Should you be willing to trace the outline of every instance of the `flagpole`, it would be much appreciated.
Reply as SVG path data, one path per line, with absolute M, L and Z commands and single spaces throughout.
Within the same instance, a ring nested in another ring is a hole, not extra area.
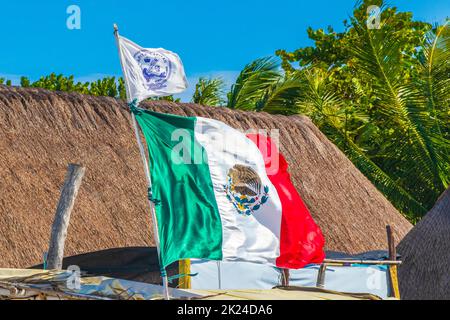
M 153 231 L 158 257 L 163 285 L 163 292 L 165 300 L 170 300 L 167 274 L 165 269 L 162 265 L 160 250 L 160 242 L 158 230 L 158 224 L 154 204 L 149 198 L 148 201 L 152 219 Z M 141 157 L 143 164 L 148 186 L 150 192 L 151 192 L 152 184 L 147 159 L 145 155 L 145 150 L 140 136 L 137 122 L 134 113 L 130 112 L 131 114 L 133 127 L 134 129 L 136 140 L 138 144 Z M 119 54 L 120 61 L 125 83 L 127 100 L 130 98 L 130 94 L 127 81 L 126 80 L 124 67 L 122 59 L 122 54 L 120 49 L 118 28 L 117 24 L 114 24 L 114 34 Z
M 221 270 L 221 261 L 217 261 L 218 275 L 218 289 L 220 290 L 222 289 L 222 285 Z

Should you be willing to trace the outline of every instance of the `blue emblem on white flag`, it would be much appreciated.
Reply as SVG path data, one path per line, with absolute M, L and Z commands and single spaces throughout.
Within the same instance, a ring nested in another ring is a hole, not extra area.
M 129 103 L 135 99 L 139 102 L 149 97 L 166 96 L 179 93 L 183 91 L 188 87 L 183 65 L 177 54 L 162 48 L 143 48 L 123 37 L 119 36 L 119 47 L 127 91 L 127 95 Z

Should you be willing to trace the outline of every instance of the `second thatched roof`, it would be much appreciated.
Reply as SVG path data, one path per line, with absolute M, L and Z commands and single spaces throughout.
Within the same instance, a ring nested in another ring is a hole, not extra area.
M 402 298 L 405 299 L 441 299 L 450 300 L 450 186 L 439 198 L 435 205 L 425 216 L 405 237 L 398 245 L 398 251 L 403 262 L 399 269 L 399 280 Z
M 32 88 L 28 89 L 0 86 L 0 230 L 0 267 L 24 267 L 42 262 L 43 253 L 47 250 L 51 225 L 68 162 L 81 163 L 87 168 L 71 218 L 65 254 L 70 255 L 116 247 L 152 245 L 151 225 L 147 204 L 145 179 L 126 104 L 122 101 L 105 97 L 95 97 L 72 93 L 53 92 Z M 161 101 L 144 103 L 143 106 L 156 111 L 182 115 L 210 117 L 224 122 L 238 129 L 280 129 L 281 150 L 290 164 L 289 168 L 294 184 L 326 236 L 326 249 L 351 253 L 386 248 L 385 224 L 394 226 L 397 239 L 401 239 L 411 228 L 410 224 L 355 167 L 338 148 L 331 143 L 306 116 L 276 116 L 263 113 L 235 111 L 224 108 L 205 107 L 193 104 L 179 104 Z

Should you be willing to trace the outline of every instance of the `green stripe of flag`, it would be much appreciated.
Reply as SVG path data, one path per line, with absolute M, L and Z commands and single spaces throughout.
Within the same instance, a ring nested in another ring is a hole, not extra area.
M 195 117 L 183 117 L 153 112 L 139 108 L 135 113 L 138 122 L 144 134 L 149 152 L 149 162 L 152 185 L 153 197 L 161 202 L 155 206 L 157 216 L 161 250 L 161 262 L 164 267 L 175 261 L 187 258 L 197 258 L 215 260 L 222 260 L 222 227 L 207 161 L 198 161 L 204 151 L 195 139 Z M 183 156 L 184 161 L 173 161 L 172 157 L 173 153 Z

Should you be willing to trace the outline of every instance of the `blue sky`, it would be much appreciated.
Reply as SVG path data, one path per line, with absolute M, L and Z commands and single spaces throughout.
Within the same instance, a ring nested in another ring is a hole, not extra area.
M 20 75 L 26 75 L 33 80 L 42 75 L 54 72 L 68 75 L 73 74 L 78 80 L 91 80 L 106 75 L 121 75 L 120 67 L 111 26 L 116 21 L 122 34 L 144 47 L 162 47 L 177 52 L 183 60 L 191 89 L 181 96 L 185 101 L 190 96 L 198 76 L 221 76 L 229 82 L 233 81 L 240 69 L 247 63 L 257 58 L 273 54 L 279 48 L 291 50 L 310 44 L 306 32 L 307 26 L 326 28 L 329 24 L 341 31 L 343 20 L 351 14 L 355 0 L 321 0 L 311 1 L 289 0 L 272 1 L 264 0 L 130 0 L 126 1 L 108 0 L 63 0 L 31 1 L 2 1 L 0 8 L 1 40 L 0 55 L 0 76 L 9 78 L 16 82 Z M 450 1 L 440 0 L 427 1 L 391 0 L 390 4 L 396 5 L 401 11 L 412 11 L 416 19 L 441 23 L 450 12 Z M 69 30 L 66 25 L 67 15 L 66 10 L 69 5 L 78 5 L 81 10 L 81 30 Z

